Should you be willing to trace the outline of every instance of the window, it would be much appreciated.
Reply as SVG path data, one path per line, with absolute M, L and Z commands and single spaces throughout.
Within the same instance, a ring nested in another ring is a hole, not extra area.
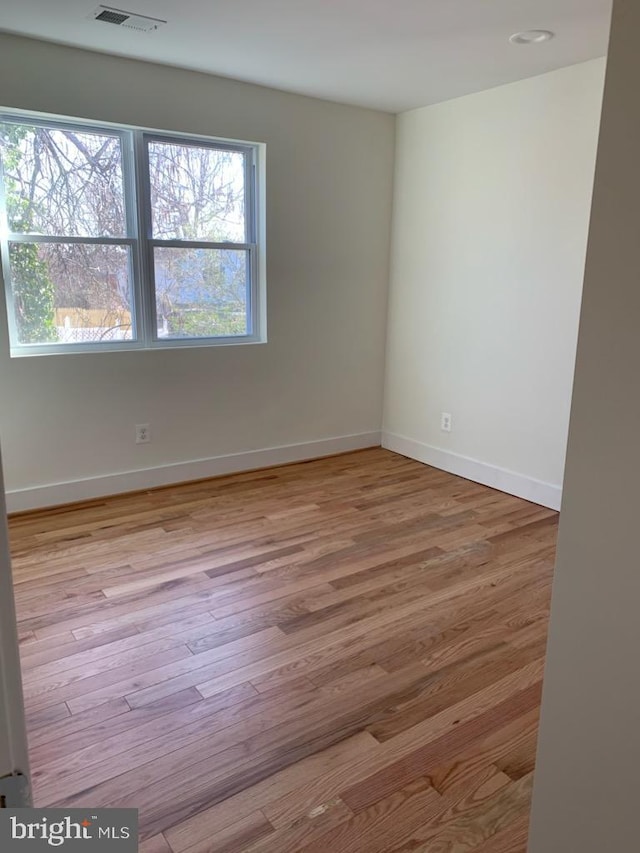
M 259 275 L 256 167 L 259 146 L 127 129 L 86 125 L 22 116 L 0 116 L 0 218 L 1 248 L 12 355 L 250 342 L 262 340 Z

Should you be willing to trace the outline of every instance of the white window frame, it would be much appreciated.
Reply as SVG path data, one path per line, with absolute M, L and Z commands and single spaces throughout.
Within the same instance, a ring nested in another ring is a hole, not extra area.
M 266 289 L 264 229 L 264 144 L 82 120 L 76 120 L 25 111 L 0 109 L 0 121 L 84 132 L 100 132 L 119 137 L 121 141 L 123 184 L 127 233 L 125 237 L 73 237 L 61 235 L 49 236 L 9 232 L 2 165 L 0 162 L 0 256 L 6 303 L 11 357 L 63 354 L 238 345 L 266 342 Z M 16 327 L 9 250 L 9 243 L 45 243 L 119 245 L 130 247 L 130 277 L 132 285 L 132 340 L 97 342 L 20 344 Z M 149 166 L 147 146 L 152 141 L 234 151 L 243 153 L 245 165 L 245 192 L 246 242 L 215 242 L 202 240 L 158 239 L 153 237 Z M 244 250 L 248 257 L 247 269 L 249 277 L 247 322 L 248 334 L 235 336 L 159 338 L 157 334 L 156 294 L 154 274 L 154 250 L 156 246 L 187 249 L 223 249 Z

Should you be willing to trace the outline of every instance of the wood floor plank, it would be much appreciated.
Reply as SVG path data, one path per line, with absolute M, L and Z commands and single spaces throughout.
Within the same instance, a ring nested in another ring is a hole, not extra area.
M 62 702 L 56 705 L 52 705 L 46 708 L 33 710 L 27 710 L 26 715 L 27 726 L 30 733 L 35 734 L 36 730 L 43 729 L 50 730 L 54 724 L 72 715 L 66 703 Z
M 452 789 L 465 788 L 469 777 L 473 777 L 484 767 L 491 765 L 504 772 L 504 765 L 508 766 L 515 756 L 519 755 L 524 744 L 528 744 L 536 736 L 539 722 L 539 708 L 536 707 L 502 727 L 475 741 L 464 751 L 455 756 L 449 755 L 443 760 L 443 764 L 429 771 L 429 778 L 432 785 L 439 793 L 446 794 Z
M 531 799 L 532 776 L 527 776 L 516 782 L 500 786 L 498 790 L 487 798 L 474 792 L 473 796 L 466 800 L 463 808 L 453 807 L 436 819 L 427 822 L 402 842 L 387 849 L 386 853 L 426 853 L 436 850 L 440 853 L 463 853 L 463 851 L 473 851 L 528 812 Z M 509 779 L 501 774 L 503 779 Z
M 443 853 L 524 853 L 557 526 L 557 513 L 377 448 L 350 454 L 18 515 L 9 520 L 34 791 L 37 805 L 139 807 L 142 853 L 313 853 L 387 853 L 422 850 Z
M 139 632 L 135 624 L 119 628 L 109 633 L 104 633 L 81 640 L 77 639 L 71 632 L 65 639 L 64 635 L 57 637 L 53 640 L 38 640 L 21 648 L 20 652 L 24 673 L 28 673 L 35 667 L 52 662 L 56 664 L 62 670 L 65 666 L 62 662 L 66 657 L 113 642 L 123 639 L 135 637 Z
M 484 842 L 473 848 L 472 853 L 526 853 L 528 843 L 529 821 L 529 814 L 525 813 L 501 830 L 492 835 Z
M 137 632 L 121 637 L 115 637 L 100 635 L 100 641 L 75 641 L 72 647 L 62 649 L 58 647 L 56 658 L 42 662 L 40 657 L 31 656 L 25 664 L 25 683 L 40 681 L 76 669 L 84 670 L 85 676 L 89 674 L 88 667 L 94 667 L 97 672 L 110 668 L 111 664 L 117 665 L 125 660 L 124 656 L 141 656 L 147 653 L 154 653 L 150 646 L 161 641 L 155 648 L 159 651 L 183 644 L 189 647 L 200 638 L 209 634 L 214 629 L 215 623 L 210 614 L 201 614 L 181 620 L 179 626 L 173 625 L 147 631 L 142 634 Z
M 542 666 L 538 664 L 506 678 L 488 688 L 409 729 L 381 745 L 379 750 L 345 767 L 338 767 L 320 778 L 312 780 L 265 807 L 265 814 L 275 826 L 290 822 L 338 792 L 354 811 L 363 808 L 396 789 L 406 780 L 429 774 L 430 770 L 468 750 L 472 744 L 507 722 L 503 715 L 517 719 L 539 699 Z M 494 709 L 506 700 L 508 706 L 500 708 L 494 719 Z M 411 774 L 407 777 L 407 768 Z
M 376 752 L 380 746 L 371 736 L 363 732 L 316 753 L 271 775 L 263 780 L 185 820 L 181 821 L 167 830 L 166 834 L 174 851 L 182 853 L 190 846 L 214 836 L 222 829 L 242 817 L 248 816 L 258 807 L 263 811 L 265 806 L 281 797 L 285 797 L 302 783 L 321 777 L 338 766 L 347 766 L 353 761 Z M 322 803 L 295 820 L 296 825 L 326 809 L 327 803 Z
M 418 778 L 401 789 L 372 804 L 336 829 L 302 848 L 307 853 L 319 853 L 323 850 L 337 849 L 346 853 L 386 853 L 393 849 L 403 849 L 405 840 L 418 832 L 425 825 L 436 825 L 451 813 L 458 814 L 466 812 L 470 803 L 475 804 L 489 798 L 509 780 L 494 767 L 486 767 L 473 781 L 468 790 L 454 798 L 446 798 L 436 794 L 426 779 Z
M 191 688 L 160 700 L 143 708 L 131 710 L 127 703 L 114 705 L 122 712 L 101 716 L 94 724 L 82 725 L 76 714 L 66 725 L 71 734 L 64 735 L 61 725 L 57 729 L 56 742 L 47 741 L 43 744 L 31 743 L 32 755 L 38 767 L 34 774 L 34 782 L 39 787 L 44 777 L 58 774 L 58 780 L 62 780 L 74 764 L 86 769 L 96 762 L 96 745 L 100 750 L 100 760 L 119 750 L 129 750 L 132 738 L 150 731 L 148 724 L 155 720 L 163 733 L 171 731 L 172 715 L 182 719 L 184 708 L 203 701 L 199 693 Z M 217 699 L 231 705 L 235 701 L 239 702 L 254 694 L 249 686 L 243 685 L 239 688 L 234 688 L 231 696 L 220 695 Z M 84 722 L 88 722 L 96 711 L 102 711 L 110 702 L 86 713 Z
M 97 725 L 132 710 L 123 697 L 118 697 L 84 713 L 72 715 L 67 705 L 63 703 L 68 715 L 55 722 L 48 722 L 43 725 L 32 726 L 27 713 L 27 723 L 30 748 L 32 752 L 44 744 L 76 737 L 85 729 Z M 52 708 L 47 708 L 34 714 L 46 715 Z M 50 752 L 46 750 L 44 754 L 47 758 Z
M 188 848 L 184 853 L 235 853 L 253 848 L 254 843 L 274 835 L 274 830 L 271 824 L 267 821 L 262 812 L 258 810 L 232 824 L 217 831 L 215 835 L 196 843 Z
M 89 708 L 108 700 L 123 695 L 115 685 L 121 684 L 123 679 L 127 679 L 134 683 L 139 679 L 151 677 L 150 673 L 161 666 L 165 667 L 194 658 L 192 654 L 184 644 L 164 651 L 162 655 L 153 654 L 137 657 L 130 662 L 94 675 L 69 681 L 62 675 L 59 683 L 44 682 L 25 686 L 25 700 L 29 708 L 46 707 L 62 701 L 67 702 L 72 713 Z M 99 686 L 99 700 L 93 698 L 98 691 Z
M 311 812 L 292 826 L 271 833 L 246 848 L 251 853 L 295 853 L 305 846 L 324 836 L 336 827 L 344 824 L 352 818 L 353 814 L 340 798 L 336 797 Z
M 341 792 L 342 798 L 354 812 L 358 812 L 384 795 L 393 791 L 399 783 L 421 775 L 447 758 L 454 756 L 468 748 L 470 744 L 494 730 L 507 724 L 540 702 L 542 683 L 538 682 L 465 722 L 455 723 L 453 728 L 423 746 L 413 750 L 405 757 L 399 759 L 372 776 Z M 387 742 L 392 745 L 397 741 L 393 740 Z M 413 728 L 408 730 L 409 735 L 413 733 Z
M 96 706 L 114 697 L 124 695 L 131 707 L 139 707 L 198 684 L 200 680 L 212 671 L 229 670 L 233 672 L 236 662 L 267 654 L 271 643 L 275 645 L 281 641 L 281 634 L 277 628 L 270 628 L 212 649 L 201 655 L 196 656 L 186 647 L 188 654 L 184 654 L 181 646 L 176 650 L 171 650 L 160 658 L 153 659 L 132 672 L 123 667 L 102 676 L 84 680 L 79 688 L 62 688 L 65 695 L 72 691 L 74 695 L 66 698 L 73 714 Z M 243 683 L 249 678 L 227 678 L 227 683 L 215 693 Z
M 414 689 L 413 684 L 423 676 L 419 667 L 394 674 L 392 683 L 387 685 L 372 682 L 365 694 L 359 685 L 353 693 L 343 694 L 338 709 L 332 696 L 316 698 L 304 693 L 299 696 L 271 696 L 268 707 L 269 713 L 254 714 L 230 725 L 212 724 L 208 733 L 200 726 L 184 728 L 168 747 L 164 738 L 145 743 L 144 756 L 147 760 L 154 749 L 159 751 L 157 758 L 118 776 L 114 776 L 112 763 L 102 761 L 93 778 L 106 777 L 110 779 L 100 785 L 99 798 L 121 806 L 135 795 L 154 830 L 163 830 L 171 818 L 182 819 L 195 810 L 199 802 L 217 802 L 316 751 L 340 742 L 361 730 L 382 701 L 393 703 Z M 170 793 L 177 785 L 184 796 L 184 804 L 170 803 Z M 79 771 L 74 782 L 82 800 L 72 800 L 79 804 L 87 799 L 82 789 L 83 778 Z M 180 745 L 184 767 L 176 767 L 175 752 Z M 130 765 L 133 756 L 131 751 L 120 759 Z M 256 701 L 265 702 L 265 693 Z
M 329 850 L 339 850 L 343 853 L 350 851 L 367 851 L 367 853 L 382 853 L 387 850 L 390 838 L 410 832 L 412 828 L 421 825 L 424 821 L 434 817 L 442 810 L 442 798 L 428 783 L 426 779 L 416 779 L 401 789 L 373 804 L 366 810 L 346 821 L 300 848 L 307 853 L 318 853 Z
M 171 849 L 168 844 L 164 836 L 160 834 L 141 842 L 138 848 L 138 853 L 172 853 Z

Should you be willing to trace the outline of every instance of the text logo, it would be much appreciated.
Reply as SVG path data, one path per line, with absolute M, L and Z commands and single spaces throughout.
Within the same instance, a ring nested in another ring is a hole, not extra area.
M 138 815 L 136 809 L 99 809 L 86 812 L 80 809 L 2 809 L 0 813 L 0 850 L 5 853 L 36 853 L 53 849 L 73 853 L 91 853 L 95 850 L 104 853 L 138 853 Z

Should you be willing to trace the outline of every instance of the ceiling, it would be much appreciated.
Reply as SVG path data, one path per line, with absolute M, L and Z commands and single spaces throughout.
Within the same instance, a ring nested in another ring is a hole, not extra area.
M 115 54 L 223 75 L 308 95 L 395 112 L 431 104 L 604 55 L 607 48 L 611 0 L 114 0 L 101 3 L 169 21 L 155 33 L 138 33 L 90 19 L 100 0 L 0 0 L 0 26 L 3 30 Z M 557 37 L 541 45 L 514 46 L 507 41 L 512 33 L 533 28 L 554 30 Z

